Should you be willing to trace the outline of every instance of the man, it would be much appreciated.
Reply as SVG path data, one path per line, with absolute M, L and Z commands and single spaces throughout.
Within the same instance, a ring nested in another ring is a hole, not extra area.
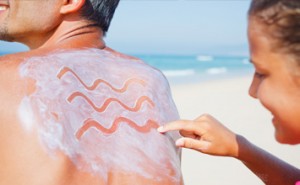
M 103 36 L 107 31 L 115 10 L 119 2 L 118 0 L 40 0 L 36 1 L 14 0 L 0 0 L 0 36 L 1 40 L 21 42 L 29 47 L 31 51 L 4 56 L 0 58 L 0 100 L 1 104 L 0 109 L 0 184 L 19 185 L 24 184 L 36 185 L 119 184 L 182 184 L 180 168 L 180 152 L 173 144 L 178 135 L 174 133 L 163 136 L 156 132 L 156 128 L 160 125 L 178 118 L 178 114 L 171 98 L 168 84 L 160 72 L 148 66 L 139 60 L 119 53 L 108 48 L 103 41 Z

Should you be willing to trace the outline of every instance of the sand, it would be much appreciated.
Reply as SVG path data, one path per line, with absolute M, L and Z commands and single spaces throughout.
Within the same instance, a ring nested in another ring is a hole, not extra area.
M 206 82 L 202 82 L 197 84 L 189 84 L 181 85 L 171 84 L 171 88 L 174 100 L 176 104 L 182 119 L 194 119 L 204 113 L 208 113 L 212 115 L 233 131 L 242 135 L 258 146 L 268 151 L 286 161 L 300 168 L 300 150 L 299 146 L 282 145 L 276 142 L 274 138 L 274 129 L 271 122 L 271 114 L 261 106 L 258 100 L 251 98 L 248 94 L 248 88 L 252 79 L 250 77 L 243 77 Z M 226 157 L 220 157 L 210 156 L 184 148 L 182 159 L 182 169 L 186 185 L 259 185 L 263 183 L 254 175 L 238 160 Z

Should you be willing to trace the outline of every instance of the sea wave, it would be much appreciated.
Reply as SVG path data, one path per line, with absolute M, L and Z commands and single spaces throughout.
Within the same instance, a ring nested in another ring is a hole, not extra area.
M 205 55 L 199 55 L 195 58 L 199 61 L 202 62 L 209 62 L 214 60 L 214 57 L 213 56 Z
M 226 67 L 221 67 L 217 68 L 210 68 L 206 70 L 206 73 L 211 75 L 215 75 L 227 73 L 227 71 L 228 71 Z
M 196 74 L 196 71 L 192 69 L 186 69 L 184 70 L 165 70 L 161 71 L 163 72 L 165 76 L 169 77 L 184 76 L 188 76 Z

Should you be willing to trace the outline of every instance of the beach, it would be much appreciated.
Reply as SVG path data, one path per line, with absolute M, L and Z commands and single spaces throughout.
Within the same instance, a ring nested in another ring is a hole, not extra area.
M 282 145 L 276 142 L 274 136 L 274 129 L 271 122 L 272 115 L 262 107 L 258 100 L 251 98 L 248 94 L 248 88 L 251 82 L 251 76 L 220 79 L 196 83 L 179 84 L 173 83 L 170 84 L 174 100 L 182 119 L 194 119 L 203 113 L 208 113 L 212 115 L 233 131 L 242 135 L 247 138 L 251 142 L 299 168 L 300 166 L 299 158 L 300 150 L 299 146 Z M 186 149 L 183 149 L 182 160 L 182 168 L 184 179 L 186 185 L 262 185 L 263 183 L 254 175 L 238 160 L 226 157 L 220 157 L 210 156 Z

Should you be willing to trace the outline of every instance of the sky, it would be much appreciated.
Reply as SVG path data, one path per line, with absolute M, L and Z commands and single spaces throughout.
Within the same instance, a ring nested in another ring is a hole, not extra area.
M 215 55 L 247 55 L 247 10 L 251 0 L 121 0 L 109 30 L 105 39 L 107 45 L 112 48 L 121 52 L 131 54 L 165 54 L 188 55 L 200 54 Z M 19 44 L 3 42 L 0 41 L 0 52 L 7 51 L 15 51 L 26 50 L 26 47 Z

